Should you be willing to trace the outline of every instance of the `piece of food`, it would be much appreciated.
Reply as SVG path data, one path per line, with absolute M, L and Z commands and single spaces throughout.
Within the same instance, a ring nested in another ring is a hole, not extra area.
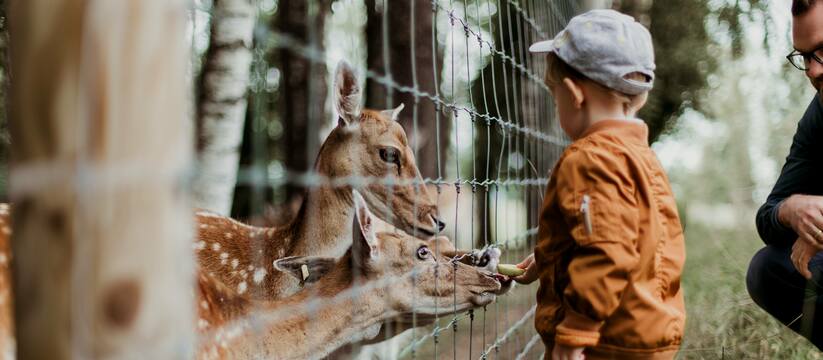
M 515 265 L 511 264 L 498 264 L 497 268 L 498 272 L 499 273 L 508 276 L 519 276 L 525 273 L 525 270 L 520 268 Z

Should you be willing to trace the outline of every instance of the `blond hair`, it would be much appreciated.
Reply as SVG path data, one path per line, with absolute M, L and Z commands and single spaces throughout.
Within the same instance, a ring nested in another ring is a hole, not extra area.
M 610 93 L 617 101 L 623 105 L 625 111 L 633 113 L 639 111 L 646 99 L 647 92 L 637 95 L 629 95 L 607 87 L 600 84 L 590 79 L 558 57 L 555 53 L 547 53 L 547 69 L 545 77 L 545 81 L 548 86 L 558 86 L 562 83 L 563 79 L 568 78 L 574 81 L 586 81 L 597 86 L 601 89 Z M 625 76 L 626 79 L 643 82 L 647 82 L 648 78 L 644 75 L 640 73 L 630 73 Z

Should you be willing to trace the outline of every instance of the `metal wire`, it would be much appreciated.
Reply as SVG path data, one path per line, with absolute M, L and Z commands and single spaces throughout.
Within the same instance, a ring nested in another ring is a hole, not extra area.
M 535 201 L 545 191 L 552 165 L 569 142 L 562 134 L 554 118 L 553 106 L 548 87 L 543 82 L 544 62 L 540 56 L 532 57 L 526 50 L 530 42 L 548 38 L 563 27 L 578 6 L 573 0 L 542 1 L 486 0 L 409 0 L 411 23 L 408 29 L 393 28 L 388 19 L 389 7 L 402 6 L 400 2 L 374 0 L 382 44 L 377 55 L 382 57 L 381 68 L 363 70 L 363 75 L 386 92 L 387 107 L 392 108 L 393 94 L 407 94 L 415 100 L 412 109 L 412 130 L 415 135 L 422 121 L 434 121 L 434 138 L 450 138 L 447 149 L 435 141 L 436 159 L 421 159 L 419 149 L 414 148 L 416 160 L 437 162 L 434 177 L 409 180 L 362 176 L 330 177 L 311 171 L 305 172 L 286 169 L 275 178 L 267 178 L 264 166 L 244 167 L 238 173 L 238 183 L 257 188 L 292 185 L 310 190 L 320 187 L 357 188 L 378 185 L 389 187 L 412 185 L 416 187 L 429 186 L 437 190 L 436 203 L 440 206 L 447 200 L 453 203 L 455 225 L 464 219 L 460 209 L 468 209 L 472 215 L 469 229 L 454 228 L 455 243 L 467 235 L 478 243 L 458 244 L 462 247 L 497 247 L 503 249 L 505 262 L 517 262 L 530 253 L 537 233 L 536 213 L 540 204 Z M 422 355 L 477 358 L 523 356 L 538 343 L 528 321 L 534 314 L 532 287 L 520 287 L 490 307 L 443 317 L 436 316 L 431 329 L 413 329 L 410 340 L 392 358 L 415 358 Z M 331 298 L 316 299 L 292 307 L 254 313 L 210 334 L 214 336 L 237 332 L 237 328 L 260 329 L 271 323 L 302 315 L 311 316 L 318 308 L 342 304 L 378 287 L 390 285 L 390 281 L 376 281 L 343 292 Z M 312 64 L 325 64 L 328 56 L 314 34 L 304 41 L 291 34 L 260 26 L 256 46 L 257 54 L 284 50 L 303 58 Z M 443 60 L 432 64 L 434 86 L 432 90 L 422 90 L 416 58 L 417 7 L 428 6 L 433 15 L 431 45 L 436 58 Z M 392 72 L 392 66 L 403 59 L 391 59 L 390 31 L 410 31 L 412 81 L 405 85 Z M 437 110 L 433 117 L 420 118 L 420 105 L 429 101 Z M 436 288 L 457 288 L 456 279 L 447 283 L 435 284 Z M 449 346 L 444 347 L 441 338 L 452 336 Z M 317 1 L 310 1 L 309 8 L 316 12 Z M 312 126 L 316 130 L 323 122 L 318 118 Z M 464 196 L 470 204 L 462 205 Z M 522 212 L 524 218 L 512 217 Z M 470 133 L 460 131 L 469 127 Z

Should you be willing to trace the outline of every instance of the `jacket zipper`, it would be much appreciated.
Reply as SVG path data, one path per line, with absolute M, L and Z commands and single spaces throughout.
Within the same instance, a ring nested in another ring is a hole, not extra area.
M 584 194 L 583 197 L 580 210 L 583 216 L 584 225 L 587 235 L 592 235 L 593 230 L 592 228 L 592 224 L 590 212 L 590 205 L 591 199 L 588 194 Z

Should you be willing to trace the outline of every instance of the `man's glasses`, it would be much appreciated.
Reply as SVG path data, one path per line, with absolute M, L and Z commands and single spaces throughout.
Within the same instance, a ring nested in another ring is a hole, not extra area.
M 802 71 L 806 71 L 808 70 L 812 60 L 816 61 L 819 64 L 823 65 L 823 46 L 811 52 L 801 52 L 796 50 L 791 53 L 786 57 L 793 66 Z

